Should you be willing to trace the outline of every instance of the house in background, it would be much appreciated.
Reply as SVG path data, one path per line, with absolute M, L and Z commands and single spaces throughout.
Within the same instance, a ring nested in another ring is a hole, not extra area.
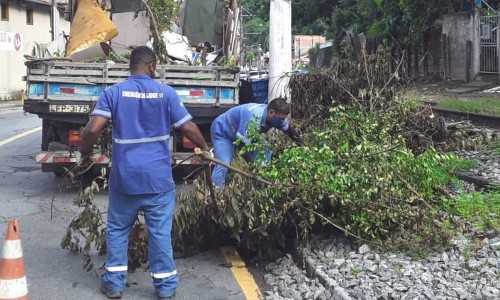
M 70 23 L 64 20 L 64 3 L 67 2 L 58 0 L 56 8 L 51 6 L 51 0 L 18 0 L 14 1 L 0 0 L 0 65 L 2 68 L 0 75 L 0 100 L 20 99 L 22 92 L 25 88 L 25 84 L 21 79 L 26 73 L 24 55 L 31 55 L 35 43 L 44 44 L 51 42 L 54 39 L 50 28 L 55 27 L 55 39 L 64 32 L 69 35 Z M 51 13 L 53 10 L 55 14 L 54 22 L 52 22 Z
M 323 44 L 326 40 L 324 36 L 316 35 L 293 35 L 292 38 L 292 44 L 293 42 L 292 49 L 293 53 L 292 54 L 293 58 L 299 58 L 307 55 L 309 50 L 309 49 L 313 48 L 317 45 Z
M 316 35 L 292 35 L 292 55 L 293 67 L 294 69 L 300 66 L 304 66 L 309 64 L 310 60 L 308 53 L 310 49 L 325 43 L 326 38 L 324 36 Z

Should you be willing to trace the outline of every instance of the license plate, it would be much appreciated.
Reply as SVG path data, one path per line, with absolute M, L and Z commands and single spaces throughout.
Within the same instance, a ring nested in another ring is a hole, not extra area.
M 49 105 L 49 108 L 50 112 L 72 113 L 89 113 L 90 111 L 90 105 L 73 105 L 69 104 L 71 105 Z

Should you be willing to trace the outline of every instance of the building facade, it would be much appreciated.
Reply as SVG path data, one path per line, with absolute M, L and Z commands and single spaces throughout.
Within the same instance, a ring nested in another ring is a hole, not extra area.
M 318 45 L 325 43 L 326 40 L 324 36 L 314 35 L 294 35 L 292 38 L 293 45 L 292 49 L 293 53 L 292 52 L 293 58 L 299 58 L 308 54 L 308 50 Z
M 31 55 L 33 47 L 37 44 L 45 44 L 52 41 L 51 22 L 51 12 L 52 8 L 50 0 L 38 0 L 26 1 L 18 0 L 12 1 L 4 0 L 0 0 L 0 64 L 2 71 L 0 74 L 0 100 L 13 100 L 20 99 L 22 92 L 25 88 L 25 82 L 22 81 L 22 77 L 26 74 L 24 55 Z M 64 20 L 64 8 L 63 1 L 57 1 L 59 4 L 59 9 L 53 9 L 57 12 L 55 20 L 56 36 L 59 36 L 63 32 L 69 35 L 70 23 Z

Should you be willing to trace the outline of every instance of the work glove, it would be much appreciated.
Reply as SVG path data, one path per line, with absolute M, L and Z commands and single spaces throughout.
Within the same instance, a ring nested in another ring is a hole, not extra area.
M 198 147 L 194 149 L 195 154 L 201 156 L 203 158 L 214 158 L 213 148 L 204 150 L 201 150 L 201 148 L 198 148 Z
M 301 136 L 297 136 L 291 139 L 294 140 L 295 143 L 299 146 L 304 146 L 304 142 L 302 137 Z
M 287 131 L 288 136 L 299 146 L 303 146 L 304 144 L 303 138 L 301 137 L 300 133 L 299 133 L 291 126 L 290 125 Z
M 214 153 L 213 148 L 211 148 L 207 150 L 203 150 L 203 155 L 209 157 L 214 158 Z

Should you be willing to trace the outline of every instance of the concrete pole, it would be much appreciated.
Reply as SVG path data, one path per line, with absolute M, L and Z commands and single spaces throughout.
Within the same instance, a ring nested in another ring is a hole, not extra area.
M 57 8 L 57 4 L 55 0 L 51 0 L 51 23 L 50 21 L 51 27 L 51 40 L 53 41 L 57 39 L 58 38 L 59 30 L 59 14 Z
M 285 97 L 290 103 L 290 92 L 288 88 L 289 79 L 288 74 L 292 69 L 292 53 L 291 49 L 292 44 L 291 19 L 291 0 L 270 0 L 270 7 L 269 52 L 269 81 L 268 102 L 277 97 Z

